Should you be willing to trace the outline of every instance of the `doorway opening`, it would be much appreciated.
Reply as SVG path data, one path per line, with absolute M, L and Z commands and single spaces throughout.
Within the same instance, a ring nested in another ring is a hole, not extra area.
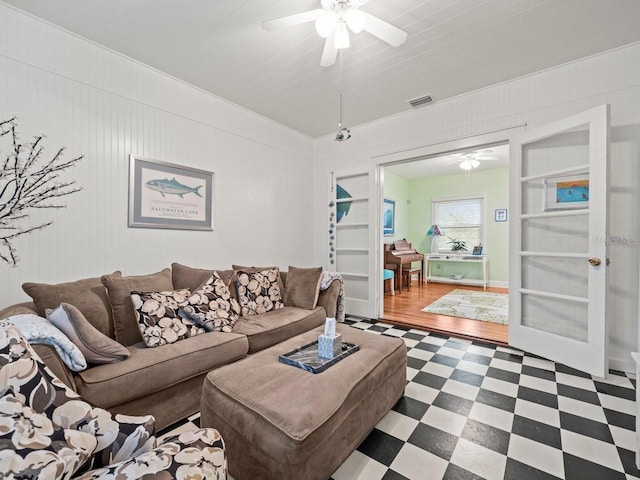
M 509 250 L 508 235 L 509 173 L 509 145 L 503 142 L 475 146 L 381 165 L 384 210 L 381 214 L 384 226 L 382 266 L 385 270 L 393 272 L 393 292 L 390 280 L 382 280 L 381 288 L 382 306 L 380 318 L 388 323 L 424 329 L 450 335 L 508 345 L 508 324 L 469 318 L 477 315 L 461 313 L 463 309 L 442 310 L 437 313 L 423 311 L 429 306 L 439 301 L 445 305 L 455 290 L 507 295 Z M 403 261 L 403 253 L 395 248 L 401 240 L 406 240 L 408 250 L 424 258 L 398 268 Z M 392 219 L 389 219 L 388 205 L 393 205 Z

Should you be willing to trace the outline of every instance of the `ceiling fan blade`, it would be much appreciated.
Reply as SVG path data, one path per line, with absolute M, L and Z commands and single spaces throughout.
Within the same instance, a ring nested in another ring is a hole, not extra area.
M 262 22 L 262 29 L 269 31 L 273 31 L 281 28 L 293 26 L 314 21 L 318 19 L 319 17 L 325 10 L 321 9 L 315 9 L 309 11 L 265 21 Z
M 334 65 L 335 63 L 338 51 L 334 46 L 334 34 L 332 33 L 326 40 L 320 64 L 323 67 L 328 67 Z
M 364 30 L 386 42 L 392 46 L 396 47 L 404 43 L 407 37 L 407 33 L 404 31 L 377 17 L 367 13 L 367 18 Z

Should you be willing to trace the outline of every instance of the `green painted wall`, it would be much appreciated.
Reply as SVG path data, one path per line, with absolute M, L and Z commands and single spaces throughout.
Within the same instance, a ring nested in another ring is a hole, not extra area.
M 484 251 L 488 256 L 488 273 L 489 281 L 507 286 L 508 278 L 508 222 L 494 222 L 495 209 L 508 208 L 509 194 L 509 172 L 507 167 L 475 171 L 468 176 L 463 173 L 453 175 L 412 179 L 408 181 L 409 195 L 409 210 L 407 240 L 423 254 L 431 251 L 431 237 L 427 237 L 426 233 L 431 224 L 431 197 L 442 197 L 460 195 L 485 194 L 485 236 Z M 446 276 L 455 273 L 461 273 L 468 278 L 481 278 L 480 268 L 474 265 L 452 264 L 443 263 L 440 268 L 434 263 L 434 274 Z M 387 172 L 385 172 L 385 193 L 387 186 Z
M 410 187 L 409 181 L 390 172 L 384 171 L 384 198 L 388 199 L 395 200 L 395 234 L 392 236 L 384 236 L 384 243 L 391 243 L 398 239 L 408 238 L 409 232 L 409 214 L 410 207 L 409 203 Z

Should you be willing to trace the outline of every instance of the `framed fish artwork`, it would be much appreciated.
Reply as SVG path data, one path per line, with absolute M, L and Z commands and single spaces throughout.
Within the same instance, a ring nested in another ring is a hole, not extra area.
M 130 155 L 129 190 L 129 208 L 128 223 L 129 227 L 196 230 L 213 230 L 212 206 L 213 196 L 213 172 L 160 161 L 140 158 Z
M 589 208 L 589 176 L 586 172 L 585 174 L 579 174 L 556 177 L 546 179 L 544 184 L 545 194 L 545 198 L 544 211 L 576 209 Z

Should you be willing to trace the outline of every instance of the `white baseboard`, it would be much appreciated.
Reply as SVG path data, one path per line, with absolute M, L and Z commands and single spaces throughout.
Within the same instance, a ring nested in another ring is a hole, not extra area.
M 488 286 L 492 287 L 503 288 L 507 288 L 509 287 L 508 282 L 504 281 L 489 281 L 488 284 Z
M 621 371 L 627 373 L 635 373 L 636 367 L 635 362 L 631 359 L 628 360 L 620 359 L 609 358 L 609 369 Z

